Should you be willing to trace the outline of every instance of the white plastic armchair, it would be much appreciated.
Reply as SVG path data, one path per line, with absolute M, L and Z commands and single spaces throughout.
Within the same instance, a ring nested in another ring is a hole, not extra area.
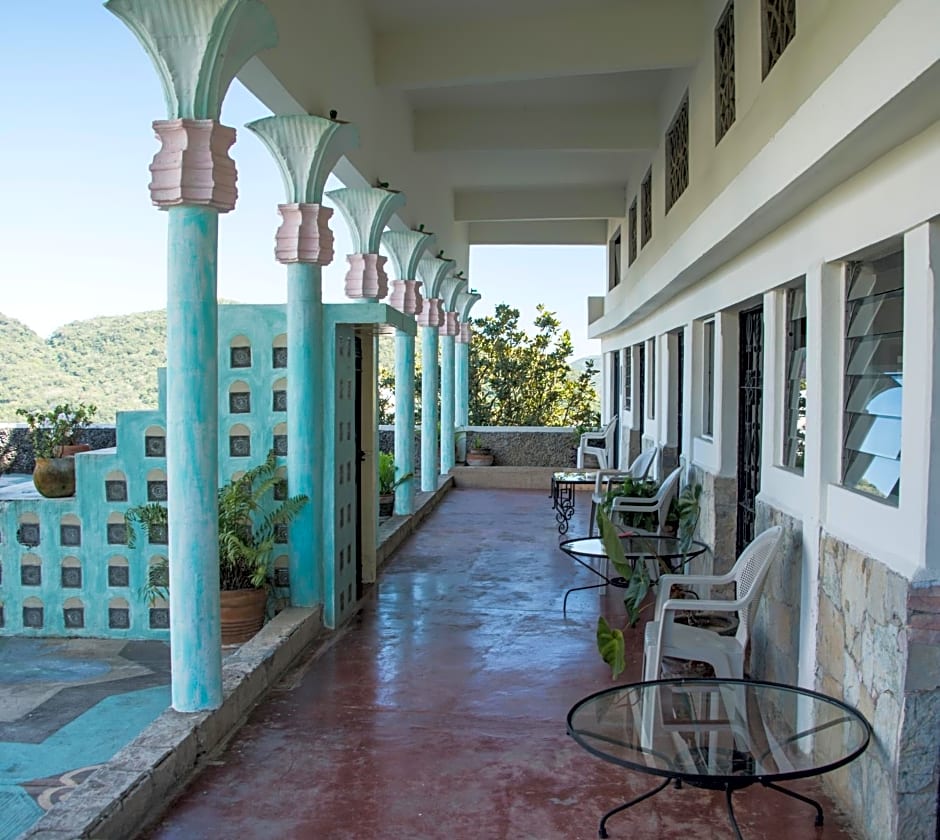
M 597 506 L 602 504 L 607 494 L 613 486 L 623 483 L 624 478 L 639 480 L 647 478 L 661 450 L 657 444 L 640 453 L 626 470 L 600 469 L 597 473 L 592 498 L 588 534 L 593 536 Z
M 727 574 L 718 576 L 696 575 L 664 575 L 660 578 L 654 617 L 646 626 L 644 645 L 644 679 L 650 680 L 659 678 L 664 657 L 704 662 L 711 665 L 717 678 L 743 678 L 745 654 L 763 585 L 772 563 L 782 553 L 783 531 L 782 526 L 775 526 L 758 535 L 744 550 L 732 569 Z M 712 630 L 688 626 L 675 621 L 676 613 L 681 612 L 737 613 L 739 621 L 735 636 L 723 636 Z M 669 598 L 672 584 L 688 585 L 703 584 L 709 587 L 729 583 L 735 584 L 735 598 L 731 600 L 694 600 Z
M 654 532 L 661 533 L 672 501 L 677 496 L 680 477 L 685 466 L 681 463 L 665 478 L 654 497 L 634 497 L 618 496 L 613 499 L 611 505 L 610 518 L 612 522 L 616 523 L 622 519 L 622 515 L 629 513 L 654 515 L 656 524 Z
M 594 455 L 598 462 L 600 469 L 608 469 L 608 458 L 613 450 L 614 437 L 617 426 L 617 416 L 615 415 L 601 431 L 582 433 L 577 452 L 577 468 L 582 469 L 585 454 Z

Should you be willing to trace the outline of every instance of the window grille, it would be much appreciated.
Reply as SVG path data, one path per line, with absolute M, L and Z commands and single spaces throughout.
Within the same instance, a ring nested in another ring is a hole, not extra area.
M 726 7 L 716 27 L 714 36 L 715 72 L 716 146 L 735 121 L 736 113 L 734 21 L 734 4 L 732 0 Z
M 637 198 L 635 197 L 629 208 L 628 215 L 628 266 L 632 265 L 636 259 L 637 255 Z
M 766 78 L 783 53 L 786 47 L 795 36 L 796 28 L 796 0 L 762 0 L 762 78 Z
M 623 410 L 630 411 L 632 407 L 632 351 L 630 347 L 622 349 L 623 359 Z
M 665 141 L 666 177 L 665 211 L 667 214 L 687 187 L 689 182 L 689 108 L 688 91 L 684 97 L 666 133 Z
M 621 259 L 622 239 L 621 230 L 619 227 L 609 243 L 609 277 L 608 290 L 612 289 L 619 285 L 621 281 Z
M 648 243 L 652 236 L 652 174 L 651 169 L 649 169 L 641 184 L 641 219 L 640 242 L 642 247 Z
M 657 396 L 656 395 L 656 338 L 649 341 L 649 351 L 648 355 L 649 361 L 649 371 L 647 379 L 649 388 L 647 404 L 648 404 L 648 417 L 655 420 L 655 412 Z
M 867 493 L 895 505 L 899 501 L 903 367 L 903 252 L 898 252 L 876 260 L 850 263 L 848 267 L 846 303 L 843 462 L 843 484 L 852 489 Z

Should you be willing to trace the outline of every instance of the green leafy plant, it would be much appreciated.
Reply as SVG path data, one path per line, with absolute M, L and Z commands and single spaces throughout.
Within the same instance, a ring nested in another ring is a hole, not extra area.
M 75 445 L 81 435 L 91 424 L 97 409 L 95 405 L 82 403 L 75 405 L 65 403 L 56 406 L 48 411 L 31 411 L 21 408 L 16 410 L 16 414 L 24 418 L 34 453 L 36 458 L 60 458 L 63 447 Z
M 652 479 L 636 478 L 625 476 L 622 481 L 618 480 L 605 495 L 600 507 L 609 519 L 611 515 L 614 500 L 619 497 L 634 498 L 654 498 L 659 490 L 659 484 Z M 626 512 L 618 515 L 624 527 L 650 531 L 656 527 L 656 514 Z
M 224 591 L 267 587 L 271 574 L 270 564 L 275 545 L 278 526 L 289 524 L 308 500 L 307 496 L 298 494 L 270 505 L 265 498 L 281 480 L 277 475 L 277 463 L 273 448 L 263 462 L 218 489 L 219 559 L 220 589 Z M 129 508 L 125 515 L 129 547 L 133 548 L 136 540 L 134 524 L 138 525 L 150 536 L 156 526 L 167 526 L 167 509 L 163 505 L 153 502 Z M 165 562 L 152 564 L 148 571 L 148 578 L 140 594 L 149 601 L 167 597 L 168 571 Z
M 598 510 L 597 519 L 605 552 L 615 570 L 626 582 L 623 601 L 627 612 L 627 625 L 633 627 L 637 623 L 653 582 L 646 562 L 629 563 L 626 559 L 620 536 L 620 529 L 609 520 L 609 510 L 602 505 Z M 678 526 L 679 549 L 683 552 L 689 551 L 700 516 L 700 503 L 702 488 L 700 484 L 691 484 L 683 488 L 676 503 Z M 611 667 L 612 678 L 616 679 L 626 667 L 624 629 L 611 626 L 602 614 L 598 619 L 596 631 L 596 644 L 603 661 Z M 655 560 L 661 573 L 670 573 L 674 571 L 655 551 L 655 537 L 650 537 L 648 556 Z M 672 593 L 678 597 L 693 596 L 689 589 Z
M 393 494 L 398 486 L 413 476 L 412 471 L 396 478 L 395 472 L 396 472 L 393 453 L 380 451 L 378 463 L 379 495 L 388 495 Z
M 470 451 L 476 453 L 487 454 L 491 451 L 489 447 L 486 446 L 485 441 L 481 435 L 477 434 L 473 437 L 470 447 Z

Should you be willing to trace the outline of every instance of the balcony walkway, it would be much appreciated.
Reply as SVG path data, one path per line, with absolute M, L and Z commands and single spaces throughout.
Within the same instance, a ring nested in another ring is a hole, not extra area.
M 567 619 L 561 616 L 564 589 L 589 580 L 561 550 L 546 491 L 454 490 L 391 559 L 360 616 L 323 654 L 302 664 L 256 709 L 238 735 L 149 836 L 163 840 L 210 838 L 346 838 L 482 840 L 521 838 L 569 840 L 595 838 L 598 818 L 606 809 L 655 786 L 656 780 L 605 763 L 582 750 L 565 733 L 565 712 L 581 697 L 611 683 L 594 650 L 594 628 L 603 590 L 572 594 Z M 667 791 L 610 820 L 611 838 L 730 838 L 723 793 L 687 788 Z M 823 798 L 827 826 L 814 829 L 812 809 L 781 795 L 755 787 L 735 794 L 736 812 L 746 840 L 847 838 L 829 801 Z M 640 633 L 635 631 L 628 676 L 640 677 Z M 581 496 L 570 533 L 586 529 L 587 512 Z M 819 796 L 819 784 L 803 782 L 792 787 Z M 614 592 L 604 610 L 611 616 L 619 600 Z

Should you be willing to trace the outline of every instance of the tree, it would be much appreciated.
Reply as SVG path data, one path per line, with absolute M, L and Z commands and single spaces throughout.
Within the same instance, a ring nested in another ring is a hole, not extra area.
M 590 360 L 581 374 L 572 370 L 568 362 L 573 350 L 570 333 L 562 328 L 558 318 L 540 303 L 534 323 L 537 332 L 531 336 L 519 326 L 520 311 L 500 303 L 493 316 L 474 320 L 474 334 L 470 352 L 469 419 L 471 425 L 508 426 L 594 426 L 599 422 L 598 400 L 594 382 L 597 371 Z

